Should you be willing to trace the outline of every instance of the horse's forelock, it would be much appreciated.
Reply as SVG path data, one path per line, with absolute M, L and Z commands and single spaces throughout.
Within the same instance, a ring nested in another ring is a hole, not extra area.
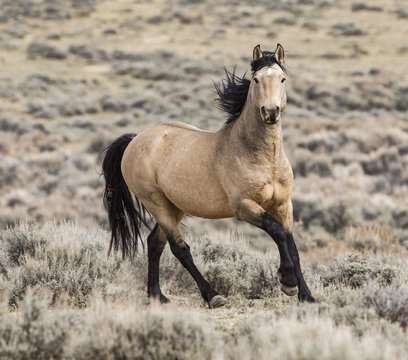
M 251 67 L 252 73 L 254 73 L 267 66 L 271 66 L 275 64 L 279 65 L 284 72 L 286 72 L 286 70 L 284 66 L 278 62 L 276 58 L 275 57 L 275 52 L 263 51 L 262 53 L 262 57 L 256 60 L 251 61 Z

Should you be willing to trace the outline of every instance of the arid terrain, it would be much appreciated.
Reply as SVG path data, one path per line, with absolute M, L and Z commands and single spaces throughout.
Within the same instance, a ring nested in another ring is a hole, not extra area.
M 295 0 L 291 1 L 181 0 L 0 0 L 0 263 L 0 357 L 7 359 L 326 359 L 408 359 L 408 283 L 408 4 L 403 0 L 373 1 Z M 172 302 L 168 305 L 149 304 L 146 297 L 147 259 L 143 251 L 132 261 L 106 256 L 109 240 L 107 217 L 102 205 L 103 179 L 100 175 L 101 151 L 118 136 L 168 121 L 181 121 L 209 130 L 218 130 L 227 118 L 216 106 L 213 82 L 218 83 L 225 77 L 223 67 L 250 76 L 251 49 L 259 43 L 264 50 L 274 50 L 278 41 L 286 50 L 288 106 L 283 119 L 284 147 L 295 173 L 293 196 L 295 232 L 305 276 L 318 304 L 301 304 L 281 293 L 276 273 L 279 260 L 276 246 L 263 232 L 234 220 L 208 220 L 185 218 L 183 230 L 198 266 L 218 291 L 228 296 L 229 302 L 223 309 L 208 310 L 191 278 L 166 248 L 161 266 L 162 289 Z

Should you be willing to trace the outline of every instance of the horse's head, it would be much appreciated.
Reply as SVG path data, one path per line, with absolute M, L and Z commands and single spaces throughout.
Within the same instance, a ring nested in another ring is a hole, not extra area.
M 285 88 L 286 73 L 283 66 L 284 56 L 284 49 L 279 43 L 274 52 L 265 51 L 261 51 L 259 44 L 253 49 L 253 60 L 251 64 L 253 76 L 251 82 L 249 91 L 254 105 L 258 108 L 262 119 L 266 124 L 277 124 L 281 118 L 281 113 L 285 108 L 287 100 Z

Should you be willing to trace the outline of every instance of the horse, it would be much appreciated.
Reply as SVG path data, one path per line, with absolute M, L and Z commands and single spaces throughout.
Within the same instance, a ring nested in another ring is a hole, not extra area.
M 149 226 L 148 219 L 149 214 L 156 222 L 147 238 L 148 256 L 148 297 L 166 304 L 169 300 L 161 291 L 159 283 L 159 261 L 167 241 L 172 253 L 193 277 L 203 298 L 211 309 L 227 304 L 227 299 L 218 293 L 202 275 L 194 263 L 189 246 L 184 240 L 179 229 L 179 224 L 186 214 L 201 218 L 216 219 L 233 217 L 264 230 L 276 243 L 280 256 L 280 264 L 278 271 L 282 292 L 289 296 L 298 295 L 299 301 L 315 301 L 304 279 L 301 269 L 298 251 L 292 234 L 293 218 L 291 196 L 293 172 L 283 148 L 282 131 L 282 116 L 287 100 L 285 88 L 287 73 L 284 64 L 284 48 L 278 43 L 274 51 L 262 51 L 259 44 L 253 50 L 253 58 L 251 62 L 252 78 L 241 77 L 225 69 L 226 79 L 219 85 L 215 85 L 219 107 L 228 114 L 228 119 L 217 132 L 206 131 L 182 122 L 163 123 L 136 134 L 126 134 L 118 138 L 106 148 L 101 170 L 105 178 L 104 203 L 108 215 L 111 232 L 109 251 L 122 249 L 122 257 L 135 255 L 143 227 Z

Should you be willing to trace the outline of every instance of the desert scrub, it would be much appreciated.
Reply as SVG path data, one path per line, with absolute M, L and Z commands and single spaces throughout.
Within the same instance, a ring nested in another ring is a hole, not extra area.
M 52 303 L 56 303 L 62 294 L 69 304 L 77 306 L 86 306 L 90 294 L 95 290 L 104 291 L 108 283 L 113 280 L 121 267 L 121 263 L 114 258 L 106 259 L 106 246 L 107 242 L 106 233 L 96 229 L 88 229 L 79 228 L 75 224 L 66 222 L 59 224 L 51 221 L 44 224 L 33 224 L 23 223 L 7 230 L 1 236 L 1 245 L 0 252 L 3 266 L 9 277 L 8 285 L 10 293 L 10 305 L 16 306 L 23 297 L 28 287 L 47 288 L 52 294 Z
M 300 359 L 316 360 L 335 359 L 365 359 L 369 360 L 378 359 L 403 359 L 404 344 L 394 343 L 392 339 L 385 337 L 373 329 L 359 337 L 354 334 L 352 328 L 344 325 L 338 325 L 326 314 L 319 314 L 319 309 L 309 305 L 303 315 L 296 310 L 279 316 L 273 313 L 260 314 L 239 325 L 235 331 L 228 349 L 226 359 L 258 359 L 262 360 L 285 359 L 291 360 Z
M 230 241 L 228 245 L 219 243 L 212 242 L 209 237 L 205 236 L 200 239 L 201 260 L 204 265 L 203 270 L 210 282 L 222 293 L 226 295 L 239 295 L 249 299 L 255 299 L 264 297 L 275 296 L 280 293 L 280 288 L 278 279 L 276 275 L 278 266 L 278 258 L 271 252 L 265 254 L 255 251 L 249 250 L 245 244 Z
M 383 288 L 374 285 L 370 286 L 365 289 L 365 299 L 367 304 L 373 306 L 376 312 L 380 317 L 390 321 L 391 322 L 400 324 L 405 330 L 408 325 L 408 288 L 406 284 L 402 285 L 394 285 Z
M 181 311 L 171 307 L 164 309 L 156 307 L 146 308 L 136 304 L 116 305 L 102 301 L 99 296 L 87 309 L 57 307 L 50 311 L 48 302 L 40 296 L 29 293 L 21 303 L 17 312 L 9 312 L 5 303 L 1 302 L 0 315 L 0 358 L 9 360 L 44 359 L 75 359 L 79 360 L 100 359 L 212 359 L 220 344 L 211 325 L 196 313 Z
M 61 359 L 63 354 L 65 344 L 70 330 L 67 326 L 66 317 L 62 314 L 49 314 L 47 308 L 47 302 L 28 295 L 20 305 L 21 313 L 9 313 L 7 307 L 4 303 L 0 303 L 0 358 L 3 359 L 23 360 L 28 359 Z
M 363 224 L 365 225 L 357 227 L 348 227 L 345 232 L 344 239 L 345 242 L 357 250 L 364 251 L 371 251 L 375 253 L 380 252 L 395 252 L 401 250 L 391 228 L 385 225 L 380 226 Z
M 78 328 L 69 347 L 68 358 L 81 359 L 181 359 L 214 359 L 213 355 L 218 345 L 213 329 L 209 324 L 195 313 L 181 312 L 172 308 L 159 308 L 155 307 L 141 311 L 131 306 L 114 307 L 102 303 L 93 308 L 82 321 Z
M 279 263 L 277 251 L 272 251 L 265 254 L 255 250 L 251 250 L 244 242 L 239 242 L 228 234 L 222 243 L 211 238 L 215 236 L 210 234 L 197 238 L 187 235 L 186 240 L 190 246 L 195 263 L 205 277 L 217 291 L 224 295 L 232 295 L 252 299 L 266 298 L 280 294 L 280 288 L 277 273 Z M 192 278 L 175 257 L 167 249 L 162 257 L 161 264 L 162 284 L 171 283 L 171 291 L 187 289 L 192 292 L 197 292 L 198 290 Z
M 357 288 L 361 287 L 371 279 L 375 279 L 380 285 L 390 285 L 396 274 L 396 269 L 395 267 L 377 259 L 366 259 L 358 255 L 349 255 L 348 257 L 342 256 L 337 258 L 331 263 L 330 268 L 331 272 L 322 276 L 323 285 L 326 286 L 333 284 L 337 286 L 349 286 L 353 288 Z

